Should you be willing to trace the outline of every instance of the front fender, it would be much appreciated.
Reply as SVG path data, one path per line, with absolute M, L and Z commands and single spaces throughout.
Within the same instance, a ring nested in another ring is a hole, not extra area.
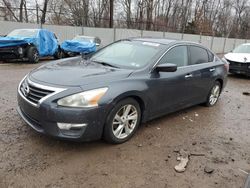
M 148 88 L 148 87 L 145 81 L 141 80 L 128 80 L 124 81 L 123 79 L 122 83 L 115 83 L 111 84 L 107 92 L 103 97 L 99 103 L 99 105 L 109 104 L 113 107 L 120 101 L 126 98 L 131 97 L 136 99 L 140 105 L 143 105 L 143 122 L 145 119 L 145 117 L 148 117 L 149 111 L 150 99 L 147 94 Z

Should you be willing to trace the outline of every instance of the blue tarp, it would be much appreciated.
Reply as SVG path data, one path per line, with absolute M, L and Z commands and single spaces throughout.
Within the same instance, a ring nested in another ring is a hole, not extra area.
M 71 52 L 84 53 L 88 53 L 95 52 L 96 50 L 96 45 L 95 43 L 87 42 L 80 42 L 76 40 L 68 40 L 64 41 L 61 45 L 61 48 L 66 51 Z
M 58 48 L 58 43 L 56 38 L 55 37 L 54 33 L 44 29 L 39 29 L 37 35 L 33 37 L 14 36 L 10 37 L 6 36 L 7 37 L 0 37 L 0 47 L 4 47 L 17 46 L 29 43 L 35 45 L 37 48 L 40 56 L 51 56 L 55 54 L 57 52 Z

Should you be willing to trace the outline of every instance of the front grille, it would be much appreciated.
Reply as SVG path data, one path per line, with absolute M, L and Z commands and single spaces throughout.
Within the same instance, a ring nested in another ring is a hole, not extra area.
M 240 63 L 229 60 L 227 60 L 230 64 L 231 65 L 239 65 Z
M 1 47 L 0 50 L 0 59 L 2 60 L 11 59 L 15 59 L 19 57 L 19 54 L 17 52 L 17 48 L 15 47 L 16 48 L 12 47 Z
M 13 46 L 9 47 L 2 47 L 0 48 L 0 52 L 2 51 L 6 52 L 7 51 L 11 52 L 9 51 L 13 52 L 11 51 L 16 51 L 17 47 L 11 47 Z
M 26 78 L 21 85 L 20 88 L 20 90 L 24 97 L 31 102 L 35 104 L 38 104 L 39 100 L 40 100 L 50 94 L 54 92 L 54 91 L 49 90 L 38 87 L 28 82 Z
M 246 68 L 247 69 L 250 65 L 250 63 L 242 63 L 233 61 L 227 60 L 230 64 L 230 66 L 229 64 L 230 68 L 241 68 L 245 69 Z
M 42 129 L 42 127 L 41 123 L 37 120 L 33 118 L 27 114 L 20 108 L 20 111 L 25 118 L 26 120 L 27 118 L 27 121 L 33 125 L 36 129 Z

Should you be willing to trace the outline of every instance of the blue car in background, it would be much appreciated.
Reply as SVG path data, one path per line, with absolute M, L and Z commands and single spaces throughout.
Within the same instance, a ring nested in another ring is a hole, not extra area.
M 65 57 L 70 57 L 78 55 L 82 53 L 87 54 L 93 53 L 94 52 L 100 47 L 101 43 L 101 41 L 99 37 L 86 36 L 82 35 L 78 35 L 71 40 L 65 40 L 61 45 L 61 47 Z
M 17 29 L 10 32 L 6 37 L 0 37 L 0 61 L 19 60 L 23 60 L 28 61 L 31 63 L 37 63 L 40 57 L 44 57 L 51 56 L 57 59 L 61 58 L 62 54 L 58 40 L 54 33 L 49 31 L 45 29 Z

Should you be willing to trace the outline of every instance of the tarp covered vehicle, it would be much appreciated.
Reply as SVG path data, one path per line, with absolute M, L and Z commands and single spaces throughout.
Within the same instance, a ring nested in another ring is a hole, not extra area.
M 4 61 L 15 60 L 27 60 L 32 63 L 36 63 L 38 62 L 40 57 L 52 56 L 57 59 L 62 57 L 61 56 L 61 52 L 59 44 L 57 39 L 54 33 L 49 31 L 45 29 L 16 29 L 11 32 L 5 37 L 0 37 L 0 60 Z
M 88 36 L 79 35 L 70 40 L 65 40 L 61 45 L 61 47 L 63 51 L 65 56 L 75 56 L 80 54 L 81 53 L 87 54 L 95 52 L 98 47 L 100 46 L 101 42 L 101 41 L 98 37 L 94 37 Z

